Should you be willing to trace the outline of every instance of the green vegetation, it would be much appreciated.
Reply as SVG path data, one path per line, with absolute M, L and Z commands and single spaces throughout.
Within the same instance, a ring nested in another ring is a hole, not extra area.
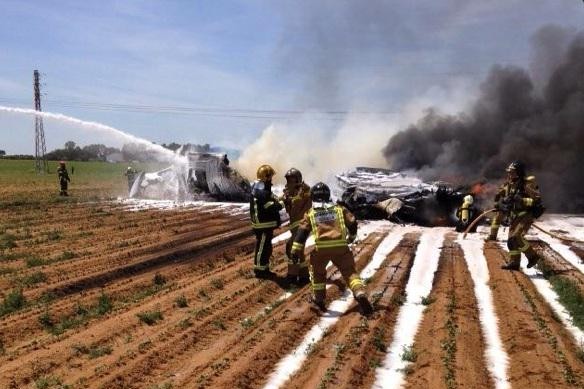
M 141 321 L 148 325 L 153 325 L 158 321 L 163 319 L 162 313 L 158 310 L 154 310 L 156 311 L 148 311 L 142 312 L 137 314 L 137 316 L 140 320 Z
M 21 286 L 28 287 L 35 285 L 42 282 L 46 282 L 47 281 L 47 277 L 45 273 L 39 271 L 31 274 L 18 279 L 17 283 L 21 285 Z
M 0 201 L 0 209 L 4 209 L 16 207 L 23 207 L 40 208 L 43 204 L 66 203 L 81 201 L 91 201 L 127 193 L 127 181 L 123 175 L 129 163 L 87 162 L 72 161 L 66 163 L 71 177 L 70 192 L 71 198 L 59 198 L 58 193 L 58 184 L 56 179 L 57 161 L 49 161 L 49 174 L 41 175 L 35 173 L 33 160 L 16 160 L 0 159 L 0 185 L 4 188 L 10 188 L 9 192 L 3 193 L 3 197 Z M 155 171 L 168 166 L 162 163 L 132 163 L 131 165 L 138 170 L 145 171 Z M 71 175 L 71 167 L 74 167 L 74 173 Z M 0 248 L 2 248 L 2 241 L 0 237 Z
M 177 298 L 175 301 L 176 306 L 180 308 L 184 308 L 188 307 L 188 302 L 184 294 L 183 294 L 178 297 Z
M 11 313 L 21 309 L 26 305 L 26 300 L 23 294 L 21 289 L 17 289 L 8 293 L 5 297 L 0 307 L 0 317 Z
M 88 355 L 89 359 L 93 359 L 98 358 L 102 356 L 111 354 L 113 350 L 111 346 L 107 345 L 104 346 L 94 345 L 87 346 L 82 344 L 77 344 L 72 346 L 73 350 L 76 355 Z
M 402 352 L 400 356 L 403 361 L 412 362 L 416 362 L 418 355 L 413 346 L 414 345 L 405 346 L 405 344 L 402 348 Z

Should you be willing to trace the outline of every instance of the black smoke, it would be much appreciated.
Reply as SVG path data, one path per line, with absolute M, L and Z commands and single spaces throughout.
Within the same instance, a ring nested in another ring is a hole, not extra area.
M 428 179 L 462 179 L 468 182 L 483 179 L 494 180 L 503 177 L 505 167 L 510 161 L 518 159 L 526 163 L 529 174 L 535 175 L 540 185 L 545 203 L 549 210 L 564 212 L 584 212 L 584 32 L 572 33 L 570 41 L 566 39 L 566 34 L 558 34 L 558 28 L 548 26 L 537 33 L 534 37 L 536 60 L 546 61 L 544 69 L 538 72 L 531 72 L 515 66 L 493 66 L 489 74 L 482 84 L 477 101 L 469 111 L 455 115 L 442 115 L 430 108 L 421 120 L 391 138 L 382 152 L 392 169 L 402 170 L 415 169 Z

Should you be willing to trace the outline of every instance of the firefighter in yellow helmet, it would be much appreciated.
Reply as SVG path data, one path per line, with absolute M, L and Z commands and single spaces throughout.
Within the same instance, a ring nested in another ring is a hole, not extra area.
M 256 237 L 256 242 L 254 254 L 254 272 L 257 278 L 270 278 L 274 276 L 269 267 L 269 263 L 272 252 L 272 241 L 274 229 L 281 225 L 279 211 L 283 208 L 283 204 L 279 200 L 271 191 L 272 185 L 272 179 L 275 174 L 274 169 L 268 165 L 261 165 L 257 171 L 257 179 L 252 185 L 251 189 L 252 197 L 250 201 L 250 214 L 253 230 Z
M 507 244 L 509 251 L 509 262 L 501 267 L 506 270 L 519 270 L 521 253 L 525 254 L 529 261 L 527 267 L 531 268 L 537 264 L 539 257 L 524 237 L 536 217 L 541 216 L 545 209 L 542 204 L 540 192 L 534 176 L 526 176 L 524 163 L 515 160 L 506 168 L 507 180 L 500 188 L 495 197 L 497 213 L 492 221 L 490 234 L 486 240 L 496 240 L 500 223 L 509 224 L 509 230 Z
M 456 213 L 457 221 L 455 229 L 458 232 L 464 232 L 472 221 L 476 218 L 477 214 L 477 209 L 473 206 L 474 202 L 474 198 L 472 194 L 467 194 L 463 199 L 462 205 L 457 209 Z M 470 232 L 476 232 L 476 226 L 475 226 Z
M 364 283 L 356 271 L 354 257 L 348 245 L 354 241 L 357 231 L 357 223 L 354 215 L 342 206 L 331 202 L 329 186 L 321 182 L 311 187 L 311 194 L 313 205 L 304 216 L 295 236 L 291 254 L 297 257 L 303 249 L 308 236 L 312 233 L 315 239 L 315 250 L 310 254 L 309 267 L 313 294 L 311 301 L 319 310 L 326 311 L 325 301 L 326 295 L 326 266 L 330 260 L 338 268 L 361 308 L 363 314 L 367 315 L 374 311 L 368 299 Z
M 290 224 L 291 238 L 287 241 L 286 248 L 286 254 L 288 258 L 288 267 L 286 280 L 288 284 L 296 283 L 303 286 L 309 282 L 308 266 L 305 260 L 304 251 L 299 252 L 297 256 L 292 256 L 292 247 L 296 233 L 305 213 L 312 207 L 312 202 L 310 192 L 310 188 L 303 180 L 301 172 L 298 169 L 292 168 L 285 173 L 286 183 L 282 199 L 290 219 Z

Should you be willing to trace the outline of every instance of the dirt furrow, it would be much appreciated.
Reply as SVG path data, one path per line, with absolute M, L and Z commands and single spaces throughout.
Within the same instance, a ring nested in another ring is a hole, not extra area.
M 348 312 L 327 332 L 325 337 L 311 349 L 302 367 L 288 382 L 284 387 L 295 388 L 316 387 L 320 388 L 345 387 L 349 388 L 366 387 L 372 383 L 374 369 L 383 357 L 385 346 L 391 336 L 415 254 L 418 243 L 419 234 L 407 234 L 387 257 L 373 277 L 369 281 L 367 286 L 371 293 L 376 312 L 369 318 Z
M 487 260 L 491 277 L 490 284 L 493 294 L 495 308 L 499 319 L 499 328 L 502 341 L 510 358 L 508 377 L 513 388 L 565 388 L 582 387 L 583 383 L 584 362 L 577 358 L 577 349 L 570 335 L 560 322 L 554 319 L 555 315 L 539 294 L 527 276 L 520 272 L 505 271 L 499 268 L 507 254 L 496 244 L 488 243 L 484 250 Z
M 474 293 L 474 285 L 467 267 L 462 250 L 454 240 L 457 236 L 449 235 L 444 244 L 440 256 L 438 269 L 435 276 L 431 294 L 421 303 L 427 305 L 422 323 L 416 337 L 413 349 L 417 356 L 409 371 L 406 381 L 406 388 L 419 388 L 424 387 L 453 389 L 458 388 L 489 388 L 494 386 L 488 374 L 485 362 L 485 347 L 481 331 L 477 302 Z
M 178 366 L 175 383 L 179 387 L 257 387 L 266 378 L 266 374 L 282 356 L 295 347 L 307 331 L 319 318 L 309 307 L 307 301 L 310 291 L 307 286 L 282 303 L 272 302 L 266 314 L 258 317 L 239 332 L 231 335 L 225 339 L 219 339 L 209 346 L 209 350 L 195 350 L 191 357 Z M 372 234 L 355 249 L 358 269 L 362 269 L 367 263 L 381 241 L 379 234 Z M 341 290 L 335 286 L 328 289 L 328 301 L 340 297 Z M 334 275 L 332 282 L 340 276 L 335 269 L 329 269 L 329 279 Z

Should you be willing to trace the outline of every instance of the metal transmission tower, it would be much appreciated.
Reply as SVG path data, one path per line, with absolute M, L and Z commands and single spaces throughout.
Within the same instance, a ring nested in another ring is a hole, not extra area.
M 45 156 L 46 152 L 45 138 L 42 117 L 35 115 L 35 168 L 38 174 L 48 173 L 48 164 Z M 40 92 L 40 84 L 39 80 L 40 78 L 38 70 L 34 70 L 34 95 L 35 111 L 42 111 L 41 107 Z

